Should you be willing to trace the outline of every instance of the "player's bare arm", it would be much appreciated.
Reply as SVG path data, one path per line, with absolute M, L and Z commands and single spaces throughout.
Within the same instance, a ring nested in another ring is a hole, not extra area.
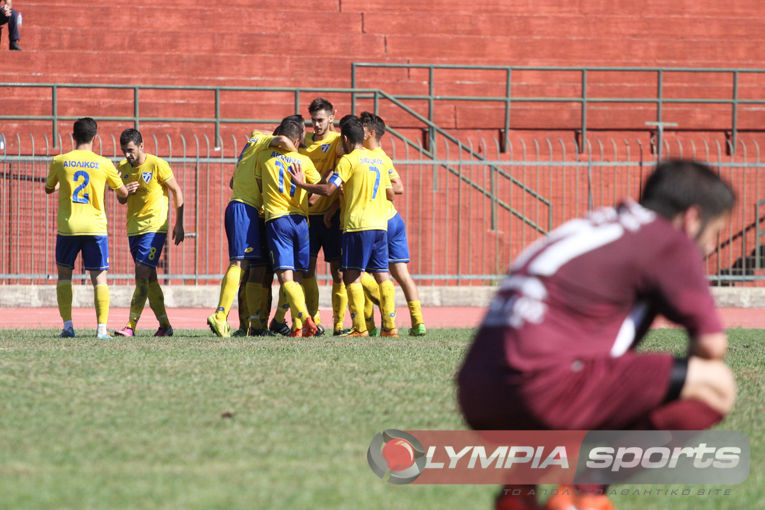
M 391 184 L 393 190 L 395 194 L 403 194 L 404 190 L 404 188 L 403 184 L 400 179 L 390 179 Z
M 121 187 L 114 190 L 117 196 L 118 202 L 122 204 L 126 203 L 129 196 L 128 188 L 123 184 Z M 135 184 L 138 185 L 137 181 Z
M 294 184 L 298 187 L 304 189 L 310 193 L 326 196 L 330 196 L 336 192 L 338 188 L 338 186 L 331 182 L 320 184 L 310 184 L 306 182 L 302 165 L 299 163 L 294 163 L 289 166 L 289 170 Z
M 177 246 L 179 244 L 185 239 L 185 233 L 183 224 L 184 206 L 184 199 L 182 191 L 179 185 L 174 177 L 173 177 L 165 181 L 164 185 L 169 189 L 173 196 L 174 203 L 176 208 L 176 216 L 175 223 L 172 234 L 172 238 Z
M 340 202 L 335 200 L 323 216 L 323 222 L 326 227 L 330 228 L 332 224 L 332 219 L 335 214 L 340 208 Z M 342 193 L 342 188 L 340 192 Z
M 270 147 L 296 152 L 299 150 L 295 145 L 290 139 L 285 136 L 281 135 L 276 135 L 270 143 L 269 146 Z
M 386 196 L 389 201 L 393 202 L 395 197 L 395 193 L 393 189 L 394 188 L 386 188 Z

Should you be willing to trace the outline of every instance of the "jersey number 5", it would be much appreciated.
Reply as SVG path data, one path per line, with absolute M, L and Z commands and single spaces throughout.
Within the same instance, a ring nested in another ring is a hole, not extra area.
M 89 174 L 86 172 L 81 170 L 74 173 L 74 183 L 78 182 L 82 177 L 83 181 L 73 192 L 72 200 L 74 203 L 85 204 L 89 204 L 89 194 L 82 191 L 89 185 Z M 83 193 L 80 195 L 81 191 Z

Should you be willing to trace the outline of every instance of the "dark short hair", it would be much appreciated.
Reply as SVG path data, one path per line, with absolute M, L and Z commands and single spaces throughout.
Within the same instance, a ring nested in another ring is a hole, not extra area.
M 349 120 L 354 118 L 358 119 L 358 117 L 354 115 L 350 114 L 344 116 L 339 120 L 338 124 L 341 129 L 344 124 Z
M 362 112 L 360 117 L 363 125 L 369 129 L 375 131 L 375 137 L 378 143 L 386 131 L 386 126 L 384 120 L 380 116 L 370 112 Z
M 282 118 L 282 122 L 289 121 L 294 121 L 302 125 L 305 125 L 305 121 L 303 116 L 300 114 L 294 114 L 288 116 L 283 119 Z
M 698 206 L 701 212 L 702 220 L 706 222 L 731 210 L 735 203 L 735 195 L 731 187 L 716 173 L 706 165 L 695 161 L 688 160 L 672 159 L 659 164 L 645 183 L 640 201 L 641 205 L 666 218 L 670 219 L 694 206 Z
M 144 142 L 141 133 L 136 129 L 132 128 L 128 128 L 123 131 L 120 136 L 120 145 L 125 146 L 132 142 L 137 146 Z
M 331 113 L 334 113 L 334 108 L 332 104 L 327 100 L 320 97 L 313 100 L 310 104 L 308 108 L 309 113 L 313 114 L 314 113 L 323 110 L 325 110 Z
M 97 133 L 97 123 L 93 118 L 85 117 L 86 118 L 81 118 L 74 122 L 73 135 L 75 142 L 79 144 L 91 142 Z
M 298 122 L 294 120 L 289 119 L 285 119 L 277 128 L 274 134 L 282 135 L 292 140 L 299 140 L 303 133 L 303 125 Z
M 341 134 L 347 138 L 350 143 L 355 145 L 363 142 L 364 138 L 364 131 L 362 122 L 357 116 L 346 116 L 340 121 L 341 129 Z

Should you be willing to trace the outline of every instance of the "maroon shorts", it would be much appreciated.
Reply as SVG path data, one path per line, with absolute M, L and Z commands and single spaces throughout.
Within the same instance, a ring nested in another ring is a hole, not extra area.
M 471 370 L 469 364 L 463 367 L 458 377 L 458 397 L 465 419 L 471 427 L 478 429 L 558 429 L 628 429 L 644 422 L 649 412 L 666 402 L 675 363 L 673 355 L 661 353 L 636 353 L 631 351 L 617 358 L 607 357 L 569 361 L 531 372 L 520 373 L 507 370 Z

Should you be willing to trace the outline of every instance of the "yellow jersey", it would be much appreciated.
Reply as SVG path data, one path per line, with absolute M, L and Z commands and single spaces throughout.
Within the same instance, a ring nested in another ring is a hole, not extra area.
M 380 146 L 370 151 L 377 156 L 381 157 L 383 160 L 383 168 L 387 173 L 390 180 L 400 180 L 400 176 L 394 167 L 391 159 Z M 392 218 L 398 213 L 393 202 L 389 200 L 388 203 L 388 219 Z
M 343 155 L 337 165 L 336 172 L 328 181 L 338 186 L 343 183 L 343 199 L 341 221 L 341 226 L 344 232 L 348 232 L 368 230 L 387 230 L 388 214 L 388 202 L 386 190 L 392 187 L 386 170 L 383 158 L 376 154 L 365 149 L 355 149 L 349 154 Z
M 266 151 L 261 151 L 257 158 L 256 169 L 256 179 L 261 180 L 263 201 L 266 222 L 277 218 L 292 214 L 308 215 L 308 194 L 305 190 L 294 185 L 289 170 L 290 165 L 297 162 L 301 163 L 305 177 L 305 181 L 312 184 L 320 182 L 320 177 L 311 160 L 306 156 L 295 152 L 274 149 Z
M 52 189 L 59 183 L 59 202 L 57 222 L 59 234 L 64 236 L 83 235 L 107 235 L 107 221 L 104 202 L 104 189 L 107 182 L 112 189 L 122 188 L 123 184 L 113 163 L 109 160 L 90 151 L 84 150 L 76 150 L 54 157 L 50 166 L 45 188 Z
M 342 138 L 340 133 L 331 130 L 323 140 L 314 140 L 314 132 L 306 133 L 304 140 L 304 147 L 300 148 L 299 152 L 309 157 L 323 180 L 325 178 L 334 171 L 337 160 L 337 147 L 342 144 Z M 337 194 L 330 197 L 321 196 L 313 205 L 309 207 L 309 214 L 313 215 L 318 214 L 324 214 L 337 199 Z
M 138 182 L 139 186 L 134 194 L 129 195 L 127 202 L 127 232 L 128 236 L 154 232 L 167 233 L 168 229 L 168 191 L 164 183 L 174 177 L 171 168 L 165 161 L 158 157 L 150 154 L 146 154 L 146 161 L 137 167 L 133 167 L 127 160 L 123 160 L 118 167 L 118 171 L 124 183 Z
M 255 166 L 258 153 L 263 149 L 268 148 L 274 137 L 263 133 L 254 129 L 240 154 L 236 166 L 233 178 L 233 189 L 231 201 L 237 201 L 245 203 L 254 207 L 260 210 L 262 206 L 262 198 L 255 179 Z

